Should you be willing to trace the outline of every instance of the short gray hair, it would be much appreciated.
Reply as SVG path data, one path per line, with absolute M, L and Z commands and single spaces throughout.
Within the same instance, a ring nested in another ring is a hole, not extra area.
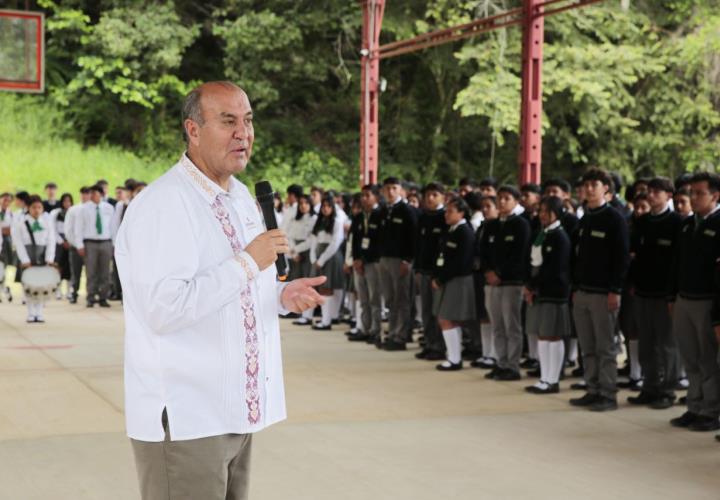
M 244 93 L 241 87 L 230 81 L 211 81 L 199 85 L 189 92 L 185 98 L 182 109 L 182 122 L 183 132 L 186 143 L 190 142 L 184 125 L 187 118 L 197 123 L 198 125 L 203 126 L 205 122 L 202 111 L 202 106 L 201 101 L 204 88 L 208 86 L 219 86 L 228 89 L 237 90 Z

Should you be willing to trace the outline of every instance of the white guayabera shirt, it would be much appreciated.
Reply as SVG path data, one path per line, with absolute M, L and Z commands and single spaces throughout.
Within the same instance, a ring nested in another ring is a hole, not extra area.
M 171 439 L 184 440 L 227 434 L 253 433 L 286 418 L 278 314 L 281 310 L 280 297 L 284 285 L 277 282 L 275 265 L 261 271 L 243 248 L 265 230 L 258 206 L 245 185 L 233 178 L 227 192 L 208 179 L 184 154 L 178 164 L 138 195 L 129 206 L 117 236 L 115 255 L 123 288 L 126 329 L 125 348 L 125 409 L 128 435 L 133 439 L 156 442 L 165 439 L 160 415 L 167 409 Z

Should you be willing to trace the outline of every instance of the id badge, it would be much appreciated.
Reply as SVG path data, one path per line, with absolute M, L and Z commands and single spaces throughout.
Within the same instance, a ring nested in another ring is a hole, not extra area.
M 363 237 L 361 243 L 361 247 L 364 251 L 365 250 L 369 249 L 370 245 L 370 238 L 366 237 Z
M 436 264 L 437 267 L 443 267 L 444 265 L 444 256 L 441 254 L 440 254 L 437 259 Z

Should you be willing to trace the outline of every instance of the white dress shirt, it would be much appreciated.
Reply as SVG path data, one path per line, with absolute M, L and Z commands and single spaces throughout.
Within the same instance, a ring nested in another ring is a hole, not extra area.
M 65 238 L 73 247 L 77 248 L 78 240 L 83 240 L 77 233 L 79 224 L 78 220 L 79 220 L 83 205 L 81 204 L 76 204 L 69 208 L 66 214 L 64 224 Z
M 306 213 L 299 220 L 294 217 L 286 224 L 286 229 L 290 250 L 290 256 L 293 257 L 310 249 L 311 243 L 312 230 L 316 222 L 317 216 Z
M 111 229 L 111 224 L 114 212 L 113 206 L 106 202 L 102 201 L 98 204 L 89 201 L 84 203 L 76 221 L 77 224 L 74 230 L 77 241 L 76 247 L 80 249 L 84 248 L 84 240 L 112 240 Z M 102 225 L 102 231 L 98 233 L 96 224 L 98 206 L 99 208 Z
M 65 224 L 64 220 L 59 220 L 59 216 L 63 209 L 59 207 L 54 209 L 49 212 L 49 216 L 53 227 L 56 238 L 56 243 L 61 244 L 66 241 L 63 235 L 65 235 Z
M 140 193 L 129 206 L 117 236 L 115 254 L 123 290 L 126 327 L 125 372 L 125 409 L 128 435 L 136 440 L 158 442 L 165 438 L 160 416 L 166 407 L 172 440 L 186 440 L 218 435 L 253 433 L 286 418 L 279 325 L 280 298 L 284 285 L 277 281 L 276 266 L 271 266 L 260 273 L 253 259 L 242 249 L 265 230 L 259 208 L 245 185 L 232 178 L 227 192 L 204 176 L 184 154 L 178 164 Z
M 35 221 L 28 213 L 23 216 L 16 218 L 11 229 L 11 237 L 17 253 L 18 258 L 22 264 L 28 264 L 32 262 L 25 246 L 32 244 L 32 240 L 25 224 L 25 220 L 32 226 Z M 55 234 L 51 220 L 47 213 L 44 213 L 37 219 L 42 229 L 32 233 L 37 246 L 45 246 L 45 262 L 53 262 L 55 257 L 56 245 L 56 239 Z
M 321 268 L 329 260 L 330 260 L 339 249 L 344 240 L 344 220 L 340 217 L 336 216 L 334 222 L 332 233 L 322 230 L 315 235 L 311 235 L 310 260 L 312 264 L 317 263 Z M 327 248 L 319 255 L 317 255 L 317 246 L 320 244 L 328 244 Z
M 127 209 L 128 204 L 127 200 L 122 202 L 117 202 L 115 206 L 113 216 L 111 221 L 110 228 L 111 237 L 114 243 L 116 240 L 120 225 L 124 218 L 124 214 Z

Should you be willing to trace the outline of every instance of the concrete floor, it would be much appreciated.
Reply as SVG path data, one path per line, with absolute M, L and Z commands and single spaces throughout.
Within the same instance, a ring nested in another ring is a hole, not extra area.
M 339 328 L 332 332 L 313 332 L 282 322 L 289 419 L 259 434 L 255 440 L 251 499 L 258 500 L 322 500 L 555 499 L 720 499 L 720 446 L 709 433 L 697 434 L 671 428 L 667 419 L 682 413 L 681 407 L 663 411 L 627 407 L 621 393 L 622 409 L 599 415 L 569 408 L 566 400 L 574 394 L 567 390 L 555 396 L 531 396 L 521 389 L 528 381 L 505 383 L 485 381 L 480 370 L 469 369 L 455 373 L 437 373 L 431 363 L 414 361 L 412 353 L 385 353 L 366 345 L 348 344 Z M 0 500 L 134 500 L 139 498 L 130 447 L 124 432 L 122 383 L 123 319 L 117 302 L 110 311 L 52 302 L 47 309 L 45 325 L 26 325 L 24 306 L 0 303 Z

